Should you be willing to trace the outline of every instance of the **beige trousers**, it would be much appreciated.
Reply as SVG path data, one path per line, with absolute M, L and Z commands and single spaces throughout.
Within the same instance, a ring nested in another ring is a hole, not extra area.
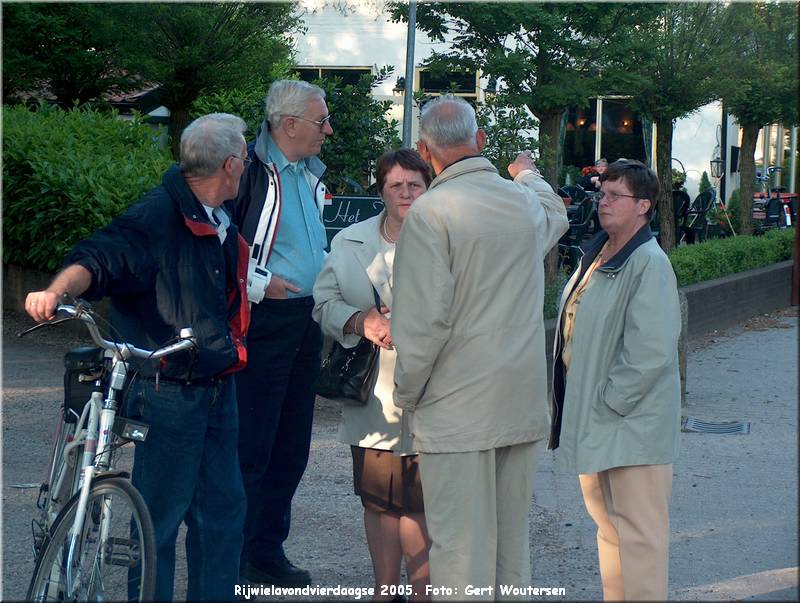
M 579 480 L 587 511 L 597 525 L 597 545 L 604 600 L 608 601 L 627 600 L 667 600 L 669 544 L 669 522 L 668 507 L 672 485 L 672 464 L 617 467 L 592 474 L 579 475 Z
M 534 442 L 482 451 L 458 453 L 420 453 L 419 461 L 425 506 L 425 517 L 432 544 L 429 554 L 431 587 L 445 587 L 432 593 L 434 600 L 493 600 L 503 598 L 498 585 L 529 586 L 531 577 L 528 516 L 533 490 L 533 480 L 538 454 Z M 467 585 L 484 590 L 466 592 Z

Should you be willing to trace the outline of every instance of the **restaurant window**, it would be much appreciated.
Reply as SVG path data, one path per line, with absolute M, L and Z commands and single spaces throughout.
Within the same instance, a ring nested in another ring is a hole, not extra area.
M 300 79 L 308 82 L 312 82 L 321 79 L 332 79 L 337 77 L 341 79 L 343 85 L 356 85 L 363 74 L 372 74 L 371 68 L 365 67 L 338 67 L 334 68 L 312 67 L 298 67 L 293 71 L 296 71 Z
M 564 165 L 572 165 L 580 168 L 593 165 L 595 161 L 596 131 L 596 99 L 593 99 L 589 107 L 585 109 L 570 108 L 568 112 L 564 143 Z
M 598 133 L 598 99 L 592 99 L 587 108 L 570 108 L 567 113 L 564 136 L 563 166 L 573 166 L 570 170 L 593 166 L 596 160 L 602 157 L 612 162 L 621 158 L 634 159 L 647 163 L 642 120 L 634 112 L 630 107 L 629 98 L 601 98 L 601 105 L 599 114 L 600 132 Z M 600 150 L 598 155 L 597 144 L 598 134 L 600 138 Z
M 647 163 L 641 121 L 630 108 L 627 99 L 604 99 L 602 114 L 601 155 L 612 162 L 621 158 L 634 159 Z

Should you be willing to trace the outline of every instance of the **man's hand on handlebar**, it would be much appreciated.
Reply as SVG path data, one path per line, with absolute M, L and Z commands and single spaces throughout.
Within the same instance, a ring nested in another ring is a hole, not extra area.
M 45 290 L 43 291 L 32 292 L 27 295 L 25 306 L 25 311 L 37 322 L 41 322 L 51 320 L 55 315 L 56 308 L 63 297 L 52 290 Z
M 73 264 L 61 271 L 53 280 L 47 290 L 28 293 L 25 304 L 25 310 L 35 321 L 40 322 L 50 320 L 54 317 L 58 303 L 62 300 L 62 294 L 78 297 L 89 288 L 92 282 L 92 275 L 87 269 L 78 264 Z

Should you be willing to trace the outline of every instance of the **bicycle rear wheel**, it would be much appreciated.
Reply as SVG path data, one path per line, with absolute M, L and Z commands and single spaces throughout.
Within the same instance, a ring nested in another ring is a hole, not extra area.
M 97 480 L 91 488 L 84 521 L 75 543 L 70 562 L 71 531 L 78 508 L 80 492 L 69 501 L 57 518 L 43 552 L 38 557 L 27 596 L 28 601 L 102 601 L 151 600 L 154 594 L 156 565 L 154 532 L 151 519 L 141 496 L 127 479 L 115 477 Z

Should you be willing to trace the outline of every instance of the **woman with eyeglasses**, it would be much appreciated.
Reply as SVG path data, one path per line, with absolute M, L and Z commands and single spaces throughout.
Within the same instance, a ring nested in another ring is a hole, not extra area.
M 373 565 L 376 590 L 374 600 L 404 600 L 407 593 L 413 601 L 430 599 L 425 589 L 429 582 L 428 551 L 430 544 L 425 521 L 422 489 L 417 459 L 403 413 L 393 402 L 395 359 L 389 312 L 392 305 L 393 267 L 395 248 L 407 213 L 417 198 L 426 191 L 431 181 L 430 169 L 417 152 L 407 148 L 385 152 L 376 163 L 377 186 L 385 208 L 379 215 L 344 229 L 332 240 L 330 252 L 314 287 L 315 306 L 313 315 L 326 335 L 334 338 L 346 347 L 353 347 L 363 336 L 380 346 L 379 372 L 373 392 L 365 406 L 343 406 L 343 419 L 339 434 L 340 441 L 350 445 L 353 459 L 354 489 L 362 501 L 367 542 Z M 409 585 L 400 585 L 402 559 L 405 563 Z M 376 309 L 373 288 L 384 306 Z
M 598 212 L 602 230 L 587 244 L 586 253 L 562 293 L 554 348 L 552 430 L 549 448 L 556 449 L 560 468 L 578 474 L 587 511 L 596 524 L 600 572 L 605 600 L 667 600 L 669 528 L 668 508 L 672 482 L 672 465 L 678 450 L 680 420 L 680 387 L 677 342 L 681 327 L 676 279 L 669 261 L 648 227 L 659 188 L 657 176 L 640 161 L 618 160 L 601 175 Z

